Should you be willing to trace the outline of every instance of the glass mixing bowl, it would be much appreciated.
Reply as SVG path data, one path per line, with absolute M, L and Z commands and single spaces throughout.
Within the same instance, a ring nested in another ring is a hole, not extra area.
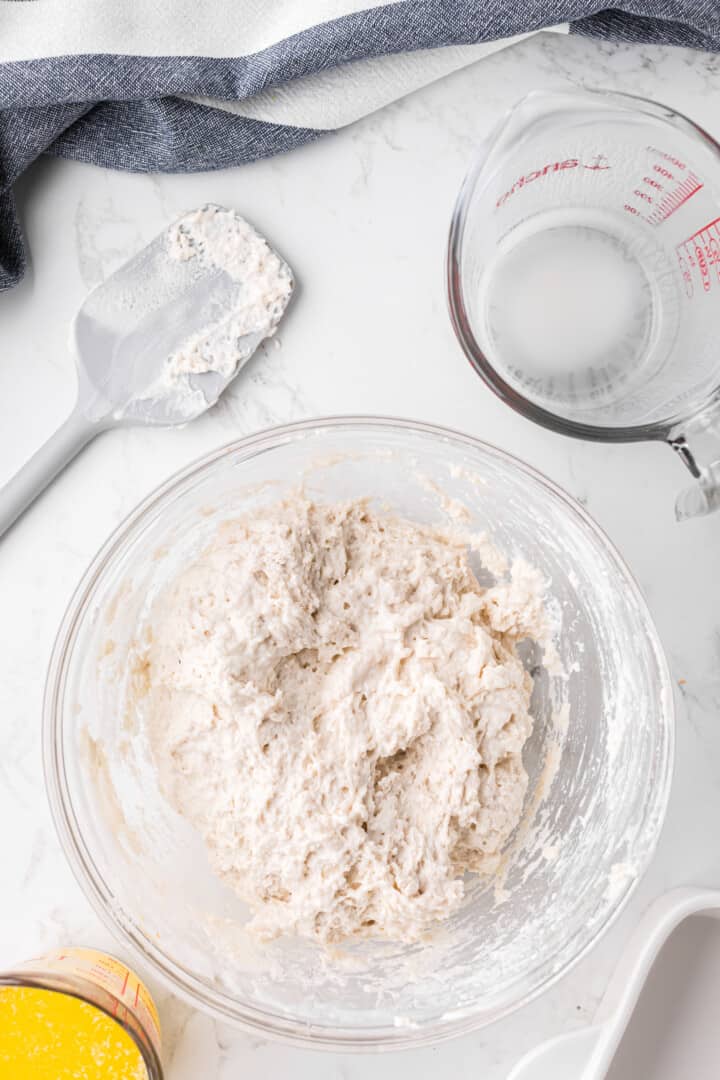
M 625 564 L 592 519 L 557 487 L 520 462 L 473 438 L 443 429 L 401 421 L 350 418 L 299 423 L 252 436 L 212 453 L 166 483 L 118 528 L 91 565 L 70 604 L 55 645 L 47 685 L 43 734 L 47 783 L 54 819 L 73 870 L 100 917 L 179 995 L 218 1018 L 304 1045 L 359 1049 L 418 1045 L 489 1023 L 538 995 L 585 953 L 619 913 L 655 848 L 668 797 L 673 745 L 673 701 L 666 663 L 644 601 Z M 446 524 L 455 500 L 469 509 L 473 525 L 509 556 L 522 555 L 544 573 L 554 616 L 563 620 L 556 644 L 567 675 L 545 669 L 537 649 L 527 648 L 526 661 L 533 668 L 535 729 L 524 754 L 530 782 L 524 817 L 511 842 L 503 872 L 493 888 L 468 875 L 466 897 L 460 909 L 420 944 L 366 942 L 328 951 L 308 942 L 281 939 L 259 946 L 244 931 L 248 909 L 211 873 L 200 836 L 169 807 L 158 789 L 142 725 L 126 698 L 134 678 L 133 645 L 157 590 L 200 550 L 221 521 L 276 501 L 302 484 L 316 499 L 335 500 L 361 495 L 412 520 Z

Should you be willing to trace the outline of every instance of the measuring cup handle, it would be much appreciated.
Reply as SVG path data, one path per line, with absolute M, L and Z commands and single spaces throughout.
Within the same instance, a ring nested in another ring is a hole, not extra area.
M 0 537 L 7 530 L 52 480 L 79 451 L 102 428 L 87 419 L 77 407 L 64 423 L 12 478 L 0 488 Z
M 678 521 L 708 514 L 720 508 L 720 402 L 670 431 L 667 436 L 668 443 L 674 449 L 694 478 L 695 483 L 681 492 L 676 499 L 675 510 Z

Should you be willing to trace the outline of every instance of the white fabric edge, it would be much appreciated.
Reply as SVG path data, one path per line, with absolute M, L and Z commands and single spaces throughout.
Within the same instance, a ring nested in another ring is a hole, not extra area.
M 102 53 L 144 56 L 204 56 L 221 58 L 245 56 L 266 48 L 294 34 L 332 20 L 362 11 L 373 5 L 365 0 L 194 0 L 68 0 L 38 0 L 32 3 L 0 2 L 0 62 L 37 59 L 65 55 Z M 402 0 L 383 0 L 383 4 L 396 4 Z
M 360 60 L 269 89 L 251 98 L 235 101 L 188 96 L 188 100 L 245 118 L 272 123 L 327 131 L 341 128 L 407 95 L 495 53 L 534 36 L 535 32 L 491 42 L 460 46 L 449 46 Z M 569 26 L 565 24 L 549 28 L 554 33 L 569 33 Z

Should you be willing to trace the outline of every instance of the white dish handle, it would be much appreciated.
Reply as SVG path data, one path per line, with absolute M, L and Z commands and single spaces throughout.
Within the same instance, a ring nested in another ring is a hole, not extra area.
M 592 1026 L 554 1038 L 534 1048 L 518 1063 L 508 1076 L 509 1080 L 603 1080 L 612 1061 L 650 971 L 660 951 L 670 935 L 686 918 L 700 913 L 720 917 L 720 891 L 688 887 L 675 889 L 658 898 L 644 914 L 611 978 Z

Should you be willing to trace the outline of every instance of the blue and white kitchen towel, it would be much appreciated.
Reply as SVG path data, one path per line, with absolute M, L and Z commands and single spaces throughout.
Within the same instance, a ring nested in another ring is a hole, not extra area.
M 399 0 L 373 5 L 366 0 L 0 0 L 0 289 L 12 286 L 23 276 L 25 255 L 11 190 L 13 182 L 42 153 L 136 171 L 191 171 L 238 165 L 295 147 L 352 121 L 523 36 L 549 27 L 622 41 L 667 43 L 720 52 L 720 0 L 617 0 L 614 8 L 606 9 L 607 0 Z

